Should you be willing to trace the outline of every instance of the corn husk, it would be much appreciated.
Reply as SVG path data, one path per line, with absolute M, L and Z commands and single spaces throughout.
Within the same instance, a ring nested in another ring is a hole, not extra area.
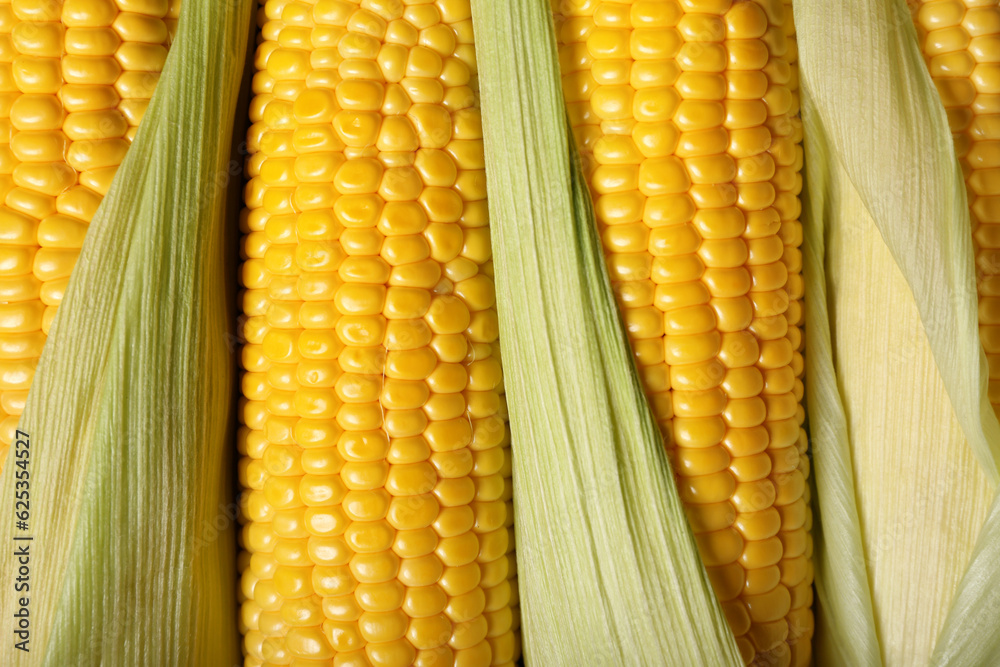
M 10 629 L 18 598 L 12 591 L 0 597 L 6 641 L 3 665 L 233 665 L 239 661 L 235 606 L 235 523 L 230 454 L 232 368 L 225 283 L 224 210 L 232 128 L 253 2 L 247 0 L 185 2 L 178 32 L 155 95 L 137 136 L 91 226 L 41 360 L 19 428 L 30 435 L 30 529 L 14 527 L 15 448 L 3 472 L 0 511 L 5 516 L 0 571 L 5 579 L 15 570 L 12 536 L 30 536 L 30 653 L 12 649 Z
M 643 394 L 611 290 L 586 185 L 565 117 L 549 3 L 536 0 L 473 0 L 477 40 L 492 232 L 506 393 L 511 418 L 516 537 L 523 640 L 528 665 L 740 665 L 739 654 L 701 563 L 674 485 L 658 431 Z
M 971 227 L 963 179 L 944 112 L 924 64 L 907 5 L 901 0 L 847 0 L 837 3 L 802 2 L 795 5 L 800 56 L 806 145 L 805 270 L 806 274 L 807 394 L 816 488 L 817 663 L 823 665 L 987 665 L 1000 647 L 1000 617 L 982 607 L 998 597 L 1000 534 L 994 501 L 1000 455 L 1000 428 L 986 397 L 987 366 L 979 341 Z

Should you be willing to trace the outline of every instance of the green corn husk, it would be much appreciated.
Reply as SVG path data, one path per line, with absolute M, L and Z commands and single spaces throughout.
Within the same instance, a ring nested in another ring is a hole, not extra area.
M 549 2 L 538 0 L 473 0 L 482 101 L 493 247 L 506 390 L 512 429 L 516 535 L 523 642 L 528 665 L 740 665 L 739 653 L 705 573 L 676 490 L 658 430 L 641 389 L 610 286 L 587 189 L 565 117 Z
M 0 595 L 5 641 L 3 665 L 234 665 L 240 661 L 235 613 L 235 538 L 230 446 L 232 368 L 224 254 L 225 202 L 232 130 L 253 2 L 193 0 L 184 4 L 179 28 L 158 87 L 137 136 L 90 229 L 43 354 L 19 428 L 30 435 L 30 530 L 17 530 L 13 523 L 16 460 L 13 446 L 3 473 L 0 510 L 5 517 L 0 572 L 7 578 L 16 570 L 12 537 L 30 535 L 30 593 Z M 30 595 L 30 653 L 12 649 L 10 631 L 19 595 Z
M 906 3 L 901 0 L 846 0 L 838 3 L 800 2 L 795 7 L 800 58 L 806 145 L 805 268 L 806 277 L 807 397 L 815 471 L 817 626 L 817 665 L 992 665 L 1000 649 L 1000 508 L 994 496 L 1000 468 L 1000 429 L 987 398 L 987 366 L 979 341 L 971 224 L 962 172 L 956 158 L 946 115 L 928 73 Z

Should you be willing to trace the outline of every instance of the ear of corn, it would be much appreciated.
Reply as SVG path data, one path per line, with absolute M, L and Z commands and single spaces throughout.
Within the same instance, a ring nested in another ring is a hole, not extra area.
M 946 113 L 938 100 L 906 6 L 885 0 L 853 0 L 835 6 L 809 2 L 797 6 L 807 157 L 806 285 L 811 297 L 806 303 L 808 386 L 821 531 L 817 536 L 817 583 L 822 623 L 818 630 L 817 654 L 828 664 L 988 664 L 995 655 L 996 615 L 971 605 L 994 599 L 998 543 L 995 510 L 991 509 L 997 477 L 998 426 L 987 397 L 988 368 L 979 341 L 971 227 L 962 171 L 955 159 Z M 944 92 L 970 89 L 967 81 L 939 86 Z M 959 3 L 927 3 L 955 8 Z
M 520 655 L 509 442 L 498 336 L 472 26 L 468 0 L 421 2 L 385 0 L 303 2 L 271 0 L 262 7 L 251 119 L 242 266 L 244 346 L 240 438 L 243 528 L 241 620 L 247 665 L 282 664 L 365 665 L 513 665 Z
M 699 548 L 745 662 L 804 665 L 810 662 L 812 579 L 807 443 L 803 425 L 801 227 L 799 223 L 802 155 L 797 95 L 796 51 L 790 2 L 609 2 L 570 0 L 556 4 L 563 82 L 571 120 L 586 166 L 610 273 L 649 400 L 660 425 Z
M 231 370 L 224 274 L 224 190 L 216 179 L 229 169 L 230 138 L 251 13 L 247 2 L 193 2 L 187 5 L 160 92 L 152 100 L 117 177 L 110 179 L 130 132 L 117 106 L 109 106 L 118 61 L 112 56 L 87 56 L 103 75 L 75 90 L 96 104 L 94 112 L 108 122 L 80 126 L 82 131 L 107 133 L 114 118 L 114 136 L 66 139 L 67 154 L 8 192 L 40 195 L 29 200 L 53 209 L 70 200 L 81 206 L 79 218 L 57 218 L 63 229 L 87 224 L 84 247 L 66 249 L 69 265 L 79 251 L 80 259 L 60 303 L 18 428 L 30 435 L 30 519 L 27 531 L 5 522 L 3 540 L 31 534 L 31 653 L 6 652 L 5 665 L 121 664 L 232 665 L 239 658 L 232 590 L 236 574 L 228 448 Z M 67 88 L 54 73 L 47 92 L 23 93 L 11 113 L 17 122 L 46 121 L 45 128 L 19 129 L 11 141 L 58 137 L 76 111 L 64 111 L 55 93 L 69 100 Z M 100 16 L 103 23 L 121 18 L 117 7 L 151 8 L 162 17 L 168 4 L 154 1 L 70 2 L 58 3 L 13 2 L 19 12 L 36 6 L 61 7 L 63 19 Z M 23 13 L 35 26 L 23 36 L 69 35 L 75 28 L 54 23 L 59 15 Z M 9 462 L 2 479 L 0 511 L 14 515 L 15 472 L 26 468 Z M 90 183 L 91 192 L 41 190 L 53 176 Z M 135 48 L 160 54 L 167 30 L 156 17 L 140 23 L 160 25 L 155 43 Z M 4 549 L 0 561 L 5 573 L 18 571 L 14 549 Z M 88 71 L 57 60 L 45 72 L 66 74 Z M 8 595 L 0 603 L 4 618 L 13 619 L 17 596 Z M 116 162 L 69 163 L 113 155 Z M 15 169 L 33 165 L 30 150 Z M 77 153 L 77 140 L 98 142 Z M 39 113 L 17 115 L 23 104 Z
M 604 264 L 586 183 L 567 128 L 552 24 L 541 2 L 473 2 L 480 47 L 489 179 L 504 358 L 508 362 L 507 389 L 512 408 L 518 548 L 523 601 L 525 649 L 529 663 L 542 665 L 631 664 L 739 665 L 739 653 L 698 556 L 650 408 L 642 394 Z
M 67 2 L 20 2 L 0 4 L 0 227 L 0 441 L 5 448 L 11 443 L 47 334 L 64 294 L 90 222 L 135 134 L 162 70 L 179 1 L 79 0 Z
M 1000 330 L 998 275 L 1000 271 L 997 234 L 1000 226 L 1000 7 L 997 3 L 947 0 L 935 2 L 921 1 L 911 6 L 925 59 L 945 110 L 963 172 L 971 215 L 979 305 L 980 338 L 988 364 L 988 398 L 995 411 L 1000 405 Z M 982 611 L 1000 609 L 1000 578 L 996 574 L 996 563 L 1000 561 L 1000 502 L 994 501 L 971 562 L 951 606 L 933 656 L 935 664 L 970 665 L 985 664 L 1000 654 L 996 615 Z

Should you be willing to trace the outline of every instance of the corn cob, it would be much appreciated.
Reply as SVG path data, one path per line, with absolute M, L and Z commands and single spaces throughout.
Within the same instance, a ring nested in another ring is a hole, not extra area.
M 980 334 L 989 365 L 989 397 L 996 410 L 1000 405 L 1000 81 L 1000 6 L 996 0 L 914 0 L 911 5 L 925 58 L 947 113 L 957 152 L 965 176 L 973 226 L 980 305 L 979 312 Z
M 608 265 L 649 400 L 659 420 L 699 548 L 746 663 L 808 665 L 812 630 L 811 515 L 805 481 L 809 473 L 802 406 L 802 299 L 800 201 L 802 153 L 794 63 L 796 54 L 789 2 L 712 0 L 609 2 L 570 0 L 555 4 L 564 89 L 572 125 L 587 166 Z
M 0 364 L 0 443 L 10 445 L 41 351 L 91 220 L 136 132 L 163 65 L 170 37 L 166 21 L 176 21 L 179 0 L 67 0 L 57 3 L 33 0 L 0 4 L 0 145 L 0 194 L 4 198 L 0 210 Z
M 469 0 L 268 1 L 259 14 L 260 42 L 256 55 L 243 231 L 242 304 L 245 313 L 240 438 L 243 530 L 241 627 L 247 664 L 374 665 L 513 665 L 519 656 L 516 574 L 514 565 L 509 444 L 498 344 L 475 60 Z

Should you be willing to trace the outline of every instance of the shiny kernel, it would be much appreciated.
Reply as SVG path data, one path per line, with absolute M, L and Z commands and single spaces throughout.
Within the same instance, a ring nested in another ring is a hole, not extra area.
M 769 82 L 767 75 L 760 71 L 728 70 L 725 75 L 727 84 L 727 91 L 726 98 L 745 101 L 763 98 L 767 90 Z
M 633 165 L 601 165 L 594 172 L 592 178 L 592 188 L 599 195 L 632 191 L 639 187 L 639 181 L 640 169 Z M 649 176 L 652 188 L 660 185 L 654 180 L 657 174 L 651 170 Z
M 745 583 L 743 591 L 745 595 L 757 595 L 769 592 L 775 588 L 780 582 L 781 577 L 780 570 L 777 566 L 769 566 L 761 568 L 754 568 L 746 570 Z
M 49 58 L 36 58 L 25 56 L 16 57 L 12 66 L 15 80 L 19 89 L 25 93 L 48 93 L 53 94 L 58 93 L 62 76 L 59 65 L 59 61 Z
M 759 427 L 748 429 L 729 429 L 723 443 L 733 456 L 746 456 L 755 454 L 766 450 L 768 443 L 768 433 L 764 428 Z M 742 369 L 749 372 L 760 374 L 756 369 Z
M 630 11 L 630 18 L 632 25 L 638 28 L 642 26 L 653 27 L 667 27 L 675 25 L 684 14 L 676 2 L 669 2 L 665 3 L 658 0 L 640 0 L 631 4 Z
M 711 447 L 701 448 L 677 447 L 675 451 L 674 462 L 676 473 L 684 477 L 693 477 L 703 475 L 709 475 L 723 471 L 730 465 L 730 455 L 723 447 L 716 445 Z
M 961 24 L 966 11 L 961 1 L 955 0 L 945 0 L 941 2 L 926 3 L 921 5 L 916 15 L 916 19 L 921 26 L 928 31 L 932 31 L 954 26 Z
M 673 119 L 678 128 L 685 132 L 710 129 L 721 126 L 725 119 L 725 112 L 722 104 L 714 101 L 688 100 L 682 100 L 678 106 Z
M 681 102 L 681 97 L 673 88 L 663 87 L 661 88 L 648 88 L 635 91 L 634 96 L 608 97 L 595 93 L 595 105 L 601 101 L 605 105 L 601 107 L 595 106 L 595 112 L 603 119 L 626 118 L 632 118 L 641 123 L 659 123 L 671 120 L 674 116 Z M 629 106 L 613 113 L 609 105 L 616 100 L 623 103 L 628 102 Z M 621 89 L 627 87 L 615 87 Z
M 591 56 L 595 58 L 606 59 L 624 58 L 629 56 L 630 42 L 630 31 L 622 29 L 598 28 L 591 32 L 586 41 L 587 48 Z
M 754 623 L 764 623 L 776 621 L 783 618 L 789 612 L 791 599 L 788 589 L 780 584 L 768 593 L 757 595 L 744 595 L 742 598 Z
M 341 194 L 365 194 L 377 192 L 384 171 L 382 166 L 377 160 L 363 158 L 355 160 L 348 160 L 338 169 L 334 181 L 334 185 Z
M 659 61 L 676 58 L 683 47 L 683 39 L 676 28 L 640 28 L 632 31 L 630 42 L 630 52 L 633 59 L 637 61 Z
M 705 42 L 687 42 L 681 48 L 677 58 L 678 63 L 682 71 L 720 73 L 726 71 L 727 57 L 727 46 L 731 49 L 733 43 L 729 43 L 725 46 L 719 43 Z M 716 27 L 717 31 L 722 31 L 721 22 Z
M 106 26 L 111 24 L 119 10 L 115 3 L 110 0 L 66 0 L 62 5 L 62 22 L 68 26 L 93 27 Z
M 725 16 L 726 30 L 726 36 L 730 39 L 748 39 L 762 37 L 768 28 L 768 20 L 766 14 L 760 6 L 753 3 L 739 3 L 733 5 L 730 10 Z
M 376 141 L 381 122 L 381 118 L 378 114 L 370 112 L 359 112 L 339 111 L 334 117 L 333 126 L 339 139 L 349 147 L 364 147 L 373 145 Z
M 603 86 L 596 89 L 591 99 L 591 101 L 595 114 L 600 118 L 606 120 L 616 120 L 633 118 L 633 89 L 629 86 Z
M 950 27 L 933 30 L 927 33 L 924 45 L 924 51 L 927 56 L 932 56 L 964 50 L 970 46 L 970 35 L 961 26 L 955 25 Z
M 725 25 L 721 18 L 705 14 L 691 13 L 686 15 L 678 22 L 678 29 L 687 42 L 721 42 L 725 36 Z

